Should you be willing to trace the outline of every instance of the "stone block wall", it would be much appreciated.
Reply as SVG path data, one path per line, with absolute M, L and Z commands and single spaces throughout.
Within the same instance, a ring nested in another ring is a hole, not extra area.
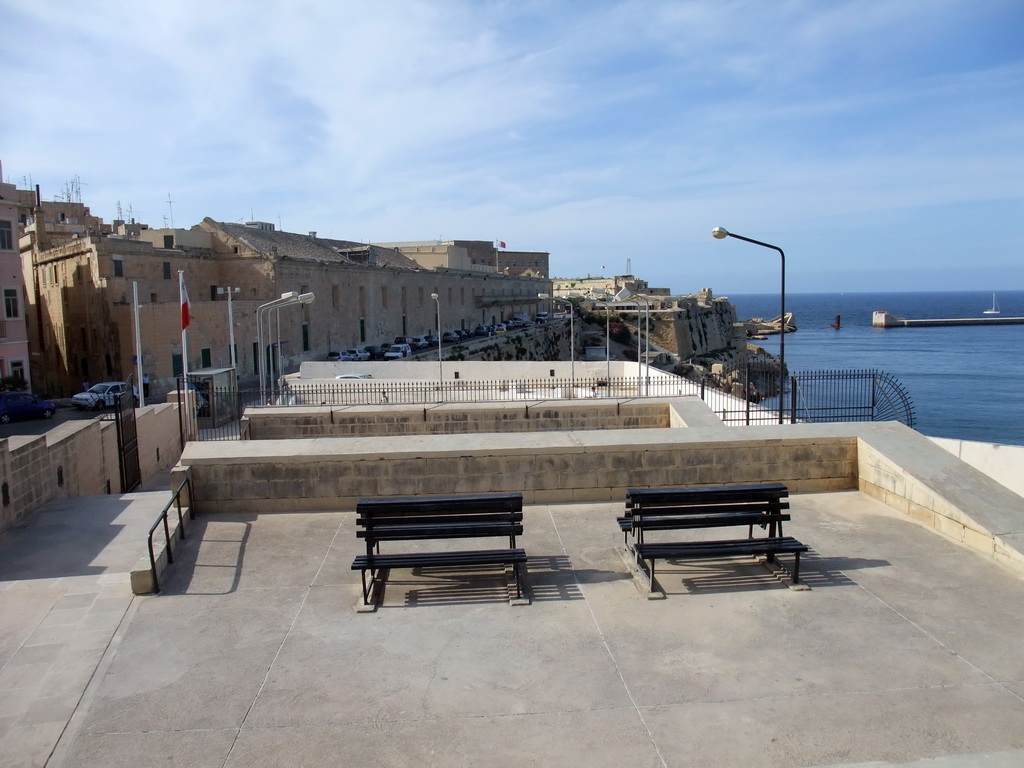
M 507 435 L 438 435 L 404 438 L 367 438 L 359 441 L 310 439 L 230 443 L 189 443 L 176 472 L 191 468 L 196 507 L 198 511 L 263 512 L 326 509 L 351 509 L 361 497 L 521 491 L 527 503 L 547 503 L 621 500 L 628 488 L 782 481 L 795 493 L 856 488 L 856 439 L 811 437 L 766 441 L 737 434 L 739 430 L 682 430 L 658 429 Z
M 96 420 L 68 421 L 39 436 L 13 437 L 0 441 L 0 533 L 20 522 L 50 500 L 120 492 L 119 458 L 115 422 Z M 137 410 L 140 464 L 143 480 L 174 465 L 180 456 L 176 405 L 158 405 Z
M 621 429 L 645 429 L 670 427 L 672 423 L 672 411 L 667 404 L 652 399 L 627 402 L 613 401 L 557 401 L 525 402 L 511 406 L 496 406 L 492 404 L 445 404 L 429 406 L 393 406 L 384 410 L 374 406 L 326 407 L 292 407 L 251 409 L 247 414 L 250 439 L 261 440 L 303 437 L 355 437 L 428 434 L 464 434 Z

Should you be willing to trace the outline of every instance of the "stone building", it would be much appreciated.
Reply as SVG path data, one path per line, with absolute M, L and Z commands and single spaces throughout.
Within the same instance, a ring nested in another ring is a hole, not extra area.
M 316 294 L 314 304 L 282 308 L 274 319 L 274 337 L 280 341 L 281 371 L 294 370 L 302 360 L 323 359 L 329 351 L 370 344 L 390 343 L 398 335 L 420 335 L 436 330 L 438 307 L 441 315 L 441 331 L 510 319 L 515 312 L 535 312 L 538 294 L 550 290 L 547 280 L 441 267 L 427 270 L 394 248 L 278 231 L 270 224 L 251 222 L 247 225 L 216 222 L 208 218 L 190 229 L 152 229 L 120 225 L 111 235 L 91 230 L 71 236 L 49 232 L 39 216 L 27 222 L 21 245 L 23 266 L 29 284 L 31 361 L 37 389 L 55 396 L 77 392 L 85 382 L 123 379 L 135 371 L 135 306 L 137 298 L 143 372 L 150 380 L 156 397 L 173 387 L 183 368 L 178 271 L 183 272 L 189 296 L 191 320 L 187 338 L 189 371 L 230 366 L 229 322 L 233 322 L 238 376 L 244 379 L 258 373 L 257 308 L 288 291 Z M 264 349 L 270 371 L 275 356 Z M 230 320 L 226 298 L 229 289 L 232 297 Z
M 379 243 L 380 245 L 397 249 L 424 268 L 442 268 L 499 273 L 510 276 L 520 276 L 548 278 L 550 253 L 500 250 L 491 241 L 457 240 L 438 241 L 422 241 Z
M 21 269 L 18 242 L 19 225 L 22 218 L 18 192 L 15 185 L 2 183 L 2 166 L 0 166 L 0 292 L 3 302 L 3 313 L 0 317 L 0 377 L 18 379 L 31 383 L 31 376 L 29 368 L 29 349 L 25 318 L 25 284 Z

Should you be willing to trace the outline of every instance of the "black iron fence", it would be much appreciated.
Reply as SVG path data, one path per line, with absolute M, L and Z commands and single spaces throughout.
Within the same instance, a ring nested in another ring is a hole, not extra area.
M 183 440 L 229 440 L 248 439 L 242 417 L 246 408 L 293 406 L 332 406 L 495 402 L 548 400 L 694 396 L 702 399 L 723 422 L 732 426 L 780 423 L 778 369 L 745 366 L 695 380 L 658 373 L 643 377 L 470 381 L 383 381 L 360 379 L 325 382 L 291 382 L 279 390 L 194 388 L 190 391 L 191 418 L 186 407 L 181 410 Z M 910 397 L 899 382 L 884 372 L 835 370 L 800 373 L 787 377 L 781 412 L 781 422 L 875 421 L 896 420 L 913 427 L 914 413 Z

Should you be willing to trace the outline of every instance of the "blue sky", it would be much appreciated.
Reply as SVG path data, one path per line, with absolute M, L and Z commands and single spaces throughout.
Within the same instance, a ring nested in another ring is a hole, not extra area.
M 709 286 L 718 294 L 772 291 L 779 284 L 776 253 L 709 233 L 717 225 L 786 250 L 788 289 L 795 291 L 1024 289 L 1024 4 L 1017 0 L 702 0 L 670 2 L 575 2 L 432 0 L 425 2 L 214 0 L 153 3 L 0 0 L 0 74 L 10 90 L 0 117 L 0 155 L 6 182 L 40 184 L 46 200 L 80 177 L 83 201 L 109 222 L 121 208 L 154 227 L 173 217 L 175 226 L 192 226 L 206 216 L 222 221 L 267 220 L 291 230 L 356 240 L 502 239 L 510 249 L 551 251 L 552 275 L 567 277 L 626 272 L 686 294 Z

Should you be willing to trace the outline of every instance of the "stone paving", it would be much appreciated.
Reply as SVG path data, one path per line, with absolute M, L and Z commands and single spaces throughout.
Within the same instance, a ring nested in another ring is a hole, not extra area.
M 0 766 L 44 766 L 105 655 L 112 652 L 111 642 L 134 604 L 128 572 L 145 550 L 146 533 L 170 495 L 164 491 L 66 499 L 48 503 L 24 525 L 0 535 Z
M 165 580 L 165 594 L 132 598 L 118 574 L 69 573 L 97 567 L 83 559 L 60 575 L 39 573 L 5 584 L 0 642 L 4 740 L 0 745 L 0 764 L 68 766 L 175 765 L 199 766 L 479 765 L 640 766 L 870 766 L 906 764 L 922 768 L 1024 765 L 1024 657 L 1021 638 L 1024 580 L 857 492 L 793 496 L 788 532 L 813 547 L 801 570 L 811 590 L 793 592 L 758 564 L 736 560 L 659 566 L 666 600 L 649 601 L 636 587 L 621 556 L 614 518 L 620 503 L 527 506 L 523 545 L 529 554 L 530 606 L 508 606 L 503 578 L 491 573 L 395 571 L 376 613 L 356 613 L 359 574 L 348 567 L 359 549 L 352 511 L 255 515 L 204 514 Z

